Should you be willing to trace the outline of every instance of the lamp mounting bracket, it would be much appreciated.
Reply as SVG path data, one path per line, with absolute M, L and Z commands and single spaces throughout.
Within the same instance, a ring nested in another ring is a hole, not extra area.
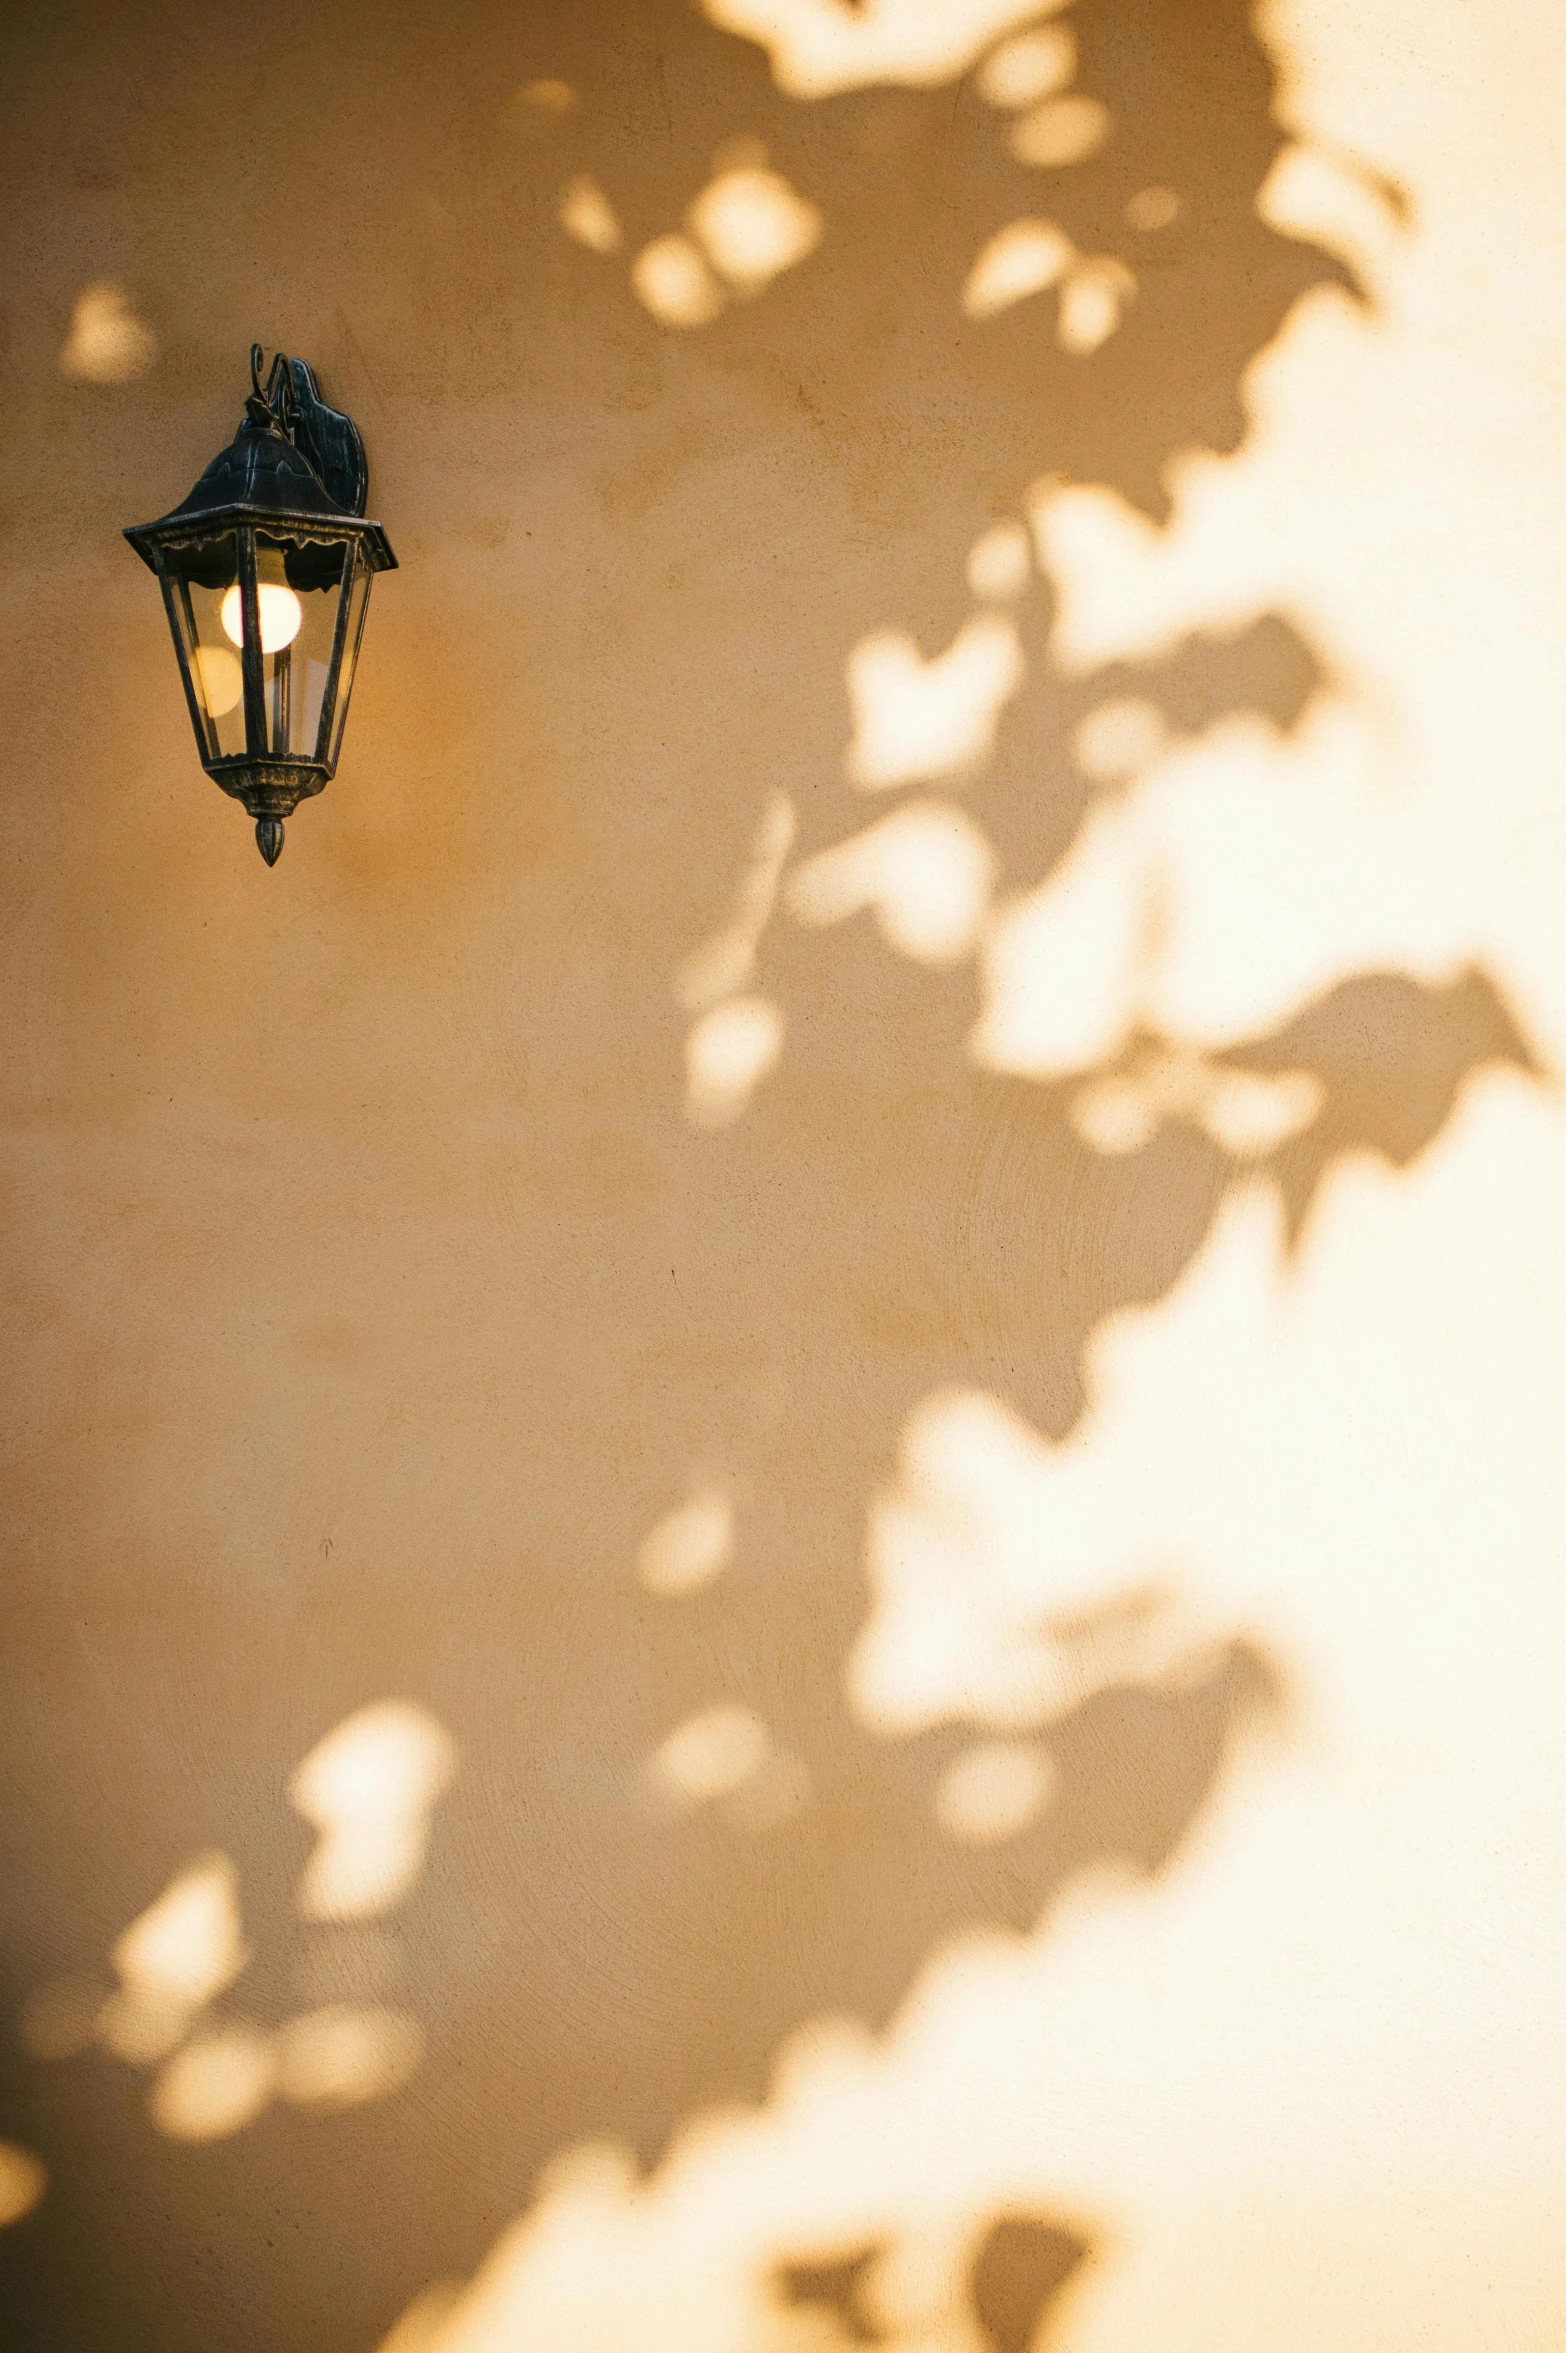
M 319 478 L 331 498 L 348 513 L 361 516 L 366 512 L 367 468 L 362 441 L 352 419 L 324 401 L 309 363 L 279 352 L 274 356 L 264 399 Z

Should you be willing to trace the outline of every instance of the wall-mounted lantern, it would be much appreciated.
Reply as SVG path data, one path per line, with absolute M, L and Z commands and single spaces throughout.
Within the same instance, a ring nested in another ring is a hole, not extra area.
M 323 403 L 309 365 L 278 353 L 263 391 L 259 344 L 251 352 L 252 391 L 234 441 L 213 460 L 183 503 L 156 522 L 126 530 L 125 537 L 159 577 L 203 768 L 254 819 L 257 844 L 269 866 L 281 853 L 285 820 L 301 799 L 320 792 L 335 773 L 372 576 L 397 562 L 380 524 L 364 519 L 367 477 L 362 443 L 351 419 Z

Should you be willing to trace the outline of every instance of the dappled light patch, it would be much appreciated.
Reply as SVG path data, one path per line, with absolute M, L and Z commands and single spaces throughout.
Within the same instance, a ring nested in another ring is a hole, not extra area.
M 799 1815 L 811 1803 L 812 1779 L 803 1761 L 780 1744 L 756 1711 L 736 1702 L 720 1702 L 694 1712 L 665 1737 L 648 1760 L 642 1776 L 642 1793 L 655 1815 L 686 1815 L 712 1809 L 728 1831 L 756 1837 L 775 1831 Z
M 1040 169 L 1061 169 L 1084 162 L 1099 152 L 1109 139 L 1113 121 L 1108 108 L 1099 100 L 1082 93 L 1048 99 L 1016 118 L 1007 137 L 1010 150 L 1018 162 Z
M 962 774 L 980 765 L 992 747 L 1001 709 L 1020 691 L 1026 671 L 1021 644 L 1013 623 L 999 615 L 981 615 L 966 623 L 946 651 L 926 662 L 915 640 L 901 632 L 882 629 L 862 639 L 848 659 L 847 678 L 855 729 L 846 759 L 850 780 L 864 790 L 881 790 L 912 782 Z
M 1033 1503 L 1049 1476 L 1055 1453 L 997 1399 L 976 1393 L 932 1397 L 912 1416 L 904 1435 L 900 1474 L 873 1510 L 866 1553 L 873 1607 L 849 1661 L 848 1688 L 857 1712 L 880 1732 L 905 1734 L 947 1720 L 967 1720 L 999 1730 L 1026 1730 L 1069 1705 L 1081 1690 L 1081 1659 L 1069 1627 L 1118 1600 L 1132 1577 L 1140 1590 L 1146 1564 L 1115 1559 L 1079 1565 L 1062 1547 L 1040 1554 Z M 1095 1662 L 1096 1679 L 1140 1664 L 1141 1625 L 1110 1615 L 1116 1641 Z
M 236 1868 L 228 1856 L 215 1853 L 191 1865 L 117 1938 L 110 1956 L 121 1984 L 104 2004 L 95 2024 L 98 2037 L 114 2055 L 137 2065 L 156 2061 L 179 2042 L 196 2013 L 241 1974 L 249 1958 L 242 1933 Z
M 778 88 L 793 98 L 816 100 L 883 81 L 928 88 L 961 75 L 994 38 L 1063 4 L 1063 0 L 863 0 L 856 6 L 849 0 L 702 0 L 703 11 L 714 25 L 757 42 L 768 51 Z
M 255 2121 L 266 2110 L 276 2087 L 279 2063 L 273 2039 L 251 2028 L 236 2024 L 204 2032 L 191 2040 L 161 2068 L 149 2095 L 149 2112 L 159 2131 L 171 2139 L 194 2144 L 229 2138 Z
M 452 2342 L 445 2332 L 456 2311 L 463 2292 L 459 2282 L 437 2282 L 417 2296 L 376 2349 L 376 2353 L 440 2353 L 441 2344 Z
M 760 294 L 775 278 L 806 260 L 819 244 L 825 227 L 822 212 L 769 164 L 764 144 L 747 139 L 726 143 L 715 159 L 712 175 L 686 208 L 683 227 L 652 237 L 637 253 L 630 267 L 631 291 L 661 326 L 685 330 L 701 328 L 717 320 L 731 294 L 746 299 Z M 556 214 L 562 227 L 574 241 L 604 256 L 619 252 L 626 238 L 614 201 L 594 175 L 578 173 L 562 190 Z
M 1061 346 L 1071 354 L 1086 355 L 1097 351 L 1117 329 L 1125 308 L 1136 292 L 1136 279 L 1130 270 L 1116 259 L 1101 257 L 1077 262 L 1066 277 L 1060 295 L 1057 335 Z
M 37 2153 L 14 2141 L 0 2139 L 0 2229 L 7 2228 L 25 2219 L 40 2204 L 48 2185 L 48 2169 Z
M 766 998 L 747 996 L 727 1000 L 706 1013 L 691 1027 L 686 1040 L 686 1111 L 693 1124 L 708 1127 L 727 1126 L 742 1115 L 760 1085 L 776 1067 L 782 1053 L 785 1029 L 784 1018 L 778 1006 Z
M 789 886 L 788 907 L 798 921 L 815 926 L 836 923 L 869 907 L 890 946 L 920 962 L 938 966 L 959 962 L 973 952 L 988 906 L 996 862 L 983 834 L 966 812 L 951 806 L 927 802 L 912 804 L 798 868 Z
M 1077 48 L 1074 36 L 1065 26 L 1051 25 L 1013 36 L 991 51 L 978 70 L 975 82 L 981 96 L 998 109 L 1012 111 L 1031 106 L 1066 89 L 1076 70 Z
M 559 218 L 562 226 L 577 242 L 602 255 L 617 253 L 624 241 L 623 231 L 610 201 L 597 181 L 588 175 L 580 175 L 570 181 L 562 191 L 559 206 Z
M 1259 218 L 1284 235 L 1312 237 L 1342 256 L 1361 283 L 1373 284 L 1388 274 L 1404 244 L 1411 221 L 1411 205 L 1406 191 L 1396 179 L 1331 146 L 1290 141 L 1281 148 L 1256 199 Z
M 339 2004 L 307 2012 L 290 2019 L 279 2037 L 277 2076 L 279 2095 L 293 2104 L 324 2110 L 348 2108 L 386 2096 L 406 2083 L 416 2071 L 424 2052 L 424 2035 L 414 2018 L 389 2007 Z
M 1122 782 L 1153 765 L 1169 743 L 1170 733 L 1165 715 L 1158 705 L 1143 697 L 1117 698 L 1096 706 L 1079 724 L 1072 748 L 1081 773 L 1098 783 Z
M 128 290 L 114 281 L 98 281 L 85 287 L 75 301 L 68 338 L 59 356 L 60 371 L 69 378 L 102 385 L 126 384 L 144 376 L 157 360 L 158 338 L 139 314 Z
M 753 1710 L 734 1703 L 718 1703 L 689 1717 L 662 1741 L 649 1764 L 648 1781 L 654 1794 L 669 1804 L 695 1808 L 735 1792 L 761 1770 L 773 1745 L 766 1726 Z
M 948 1768 L 937 1787 L 935 1802 L 936 1819 L 947 1836 L 967 1845 L 999 1845 L 1016 1837 L 1035 1822 L 1049 1800 L 1053 1776 L 1047 1755 L 1028 1742 L 988 1742 L 969 1746 Z
M 635 293 L 655 319 L 663 326 L 690 329 L 708 325 L 724 306 L 724 291 L 698 247 L 686 236 L 674 232 L 662 234 L 643 247 L 632 265 L 631 280 Z
M 965 575 L 970 592 L 980 599 L 1005 602 L 1022 594 L 1032 580 L 1031 546 L 1027 530 L 1018 522 L 1007 519 L 992 524 L 970 548 Z
M 518 102 L 545 117 L 561 117 L 573 111 L 579 104 L 579 95 L 570 84 L 556 77 L 542 77 L 525 84 L 517 93 Z
M 1039 292 L 1058 284 L 1071 266 L 1076 250 L 1064 233 L 1046 220 L 1028 218 L 1015 221 L 995 232 L 978 254 L 962 290 L 961 304 L 966 315 L 979 319 L 990 317 Z
M 775 171 L 752 164 L 718 172 L 692 203 L 686 221 L 714 267 L 741 293 L 754 294 L 785 270 L 803 261 L 819 243 L 823 230 L 822 214 Z
M 750 861 L 738 886 L 731 920 L 692 951 L 680 966 L 675 984 L 677 998 L 687 1011 L 699 1012 L 745 986 L 754 968 L 756 952 L 776 902 L 779 881 L 798 831 L 793 803 L 786 794 L 774 793 L 769 800 L 756 833 Z
M 1151 852 L 1134 820 L 1112 805 L 1090 813 L 1066 857 L 1036 892 L 999 904 L 984 946 L 985 1006 L 970 1043 L 973 1055 L 984 1067 L 1046 1078 L 1081 1070 L 1117 1051 L 1139 1009 L 1152 914 Z
M 1129 226 L 1141 234 L 1154 234 L 1173 225 L 1179 219 L 1184 207 L 1177 191 L 1161 184 L 1152 184 L 1129 197 L 1125 207 L 1125 217 Z
M 734 1505 L 724 1487 L 708 1483 L 699 1486 L 689 1499 L 659 1521 L 643 1541 L 637 1556 L 637 1579 L 646 1590 L 666 1598 L 678 1598 L 702 1589 L 723 1573 L 733 1553 L 735 1529 Z
M 1204 1129 L 1236 1161 L 1259 1159 L 1274 1152 L 1320 1117 L 1326 1101 L 1326 1085 L 1315 1071 L 1256 1072 L 1212 1062 L 1197 1055 L 1157 1047 L 1133 1059 L 1130 1067 L 1094 1080 L 1072 1098 L 1071 1119 L 1079 1134 L 1096 1150 L 1114 1156 L 1146 1149 L 1169 1121 L 1182 1119 Z
M 455 1748 L 441 1724 L 410 1701 L 384 1701 L 355 1713 L 328 1735 L 300 1765 L 289 1786 L 290 1801 L 320 1835 L 300 1883 L 297 1902 L 304 1918 L 327 1921 L 373 1917 L 393 1908 L 407 1895 L 424 1865 L 434 1805 L 455 1774 Z
M 154 2070 L 146 2114 L 163 2137 L 195 2145 L 227 2139 L 253 2123 L 275 2099 L 322 2112 L 380 2100 L 412 2078 L 425 2052 L 424 2031 L 410 2014 L 383 2001 L 339 2000 L 315 2004 L 270 2026 L 213 2011 L 254 1959 L 242 1931 L 239 1872 L 231 1857 L 217 1852 L 193 1862 L 114 1942 L 110 1955 L 120 1983 L 107 1997 L 91 1978 L 54 1978 L 37 1987 L 21 2013 L 23 2044 L 36 2059 L 56 2063 L 78 2056 L 95 2042 L 127 2065 Z M 455 1770 L 455 1744 L 431 1715 L 407 1701 L 385 1701 L 355 1713 L 309 1753 L 289 1784 L 290 1798 L 322 1834 L 301 1886 L 300 1909 L 306 1921 L 356 1921 L 404 1901 L 424 1864 L 431 1809 Z M 396 1981 L 402 1964 L 398 1948 L 380 1932 L 338 1927 L 333 1948 L 318 1943 L 300 1954 L 298 1983 L 370 1994 Z

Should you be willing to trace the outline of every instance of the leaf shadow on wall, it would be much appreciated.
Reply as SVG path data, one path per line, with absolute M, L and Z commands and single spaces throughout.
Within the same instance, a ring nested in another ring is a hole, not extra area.
M 1071 1088 L 974 1068 L 975 977 L 895 961 L 863 915 L 823 939 L 775 925 L 760 951 L 764 986 L 788 1011 L 787 1053 L 741 1123 L 694 1135 L 679 1115 L 679 1015 L 664 983 L 741 869 L 763 784 L 782 777 L 799 806 L 801 860 L 841 834 L 844 654 L 892 615 L 944 646 L 969 613 L 961 562 L 976 533 L 1046 469 L 1164 514 L 1171 457 L 1240 443 L 1242 375 L 1308 289 L 1346 281 L 1338 263 L 1261 225 L 1254 198 L 1277 149 L 1268 66 L 1235 0 L 1080 8 L 1081 75 L 1118 126 L 1103 153 L 1045 178 L 1017 162 L 971 89 L 860 91 L 805 107 L 779 99 L 760 54 L 674 8 L 534 10 L 523 37 L 479 7 L 452 13 L 419 102 L 386 92 L 342 133 L 371 211 L 405 225 L 404 181 L 434 185 L 448 225 L 394 231 L 387 281 L 428 299 L 437 327 L 408 366 L 584 411 L 586 458 L 618 585 L 552 546 L 570 629 L 603 649 L 570 782 L 572 836 L 613 919 L 582 935 L 583 873 L 544 877 L 526 912 L 530 1089 L 475 1283 L 506 1315 L 503 1340 L 474 1312 L 471 1379 L 433 1441 L 400 1425 L 368 1452 L 362 1556 L 334 1563 L 329 1606 L 301 1578 L 283 1599 L 315 1612 L 306 1665 L 278 1595 L 197 1594 L 176 1637 L 141 1653 L 151 1725 L 177 1716 L 200 1773 L 144 1758 L 161 1844 L 102 1862 L 23 1852 L 63 1915 L 128 1918 L 189 1853 L 214 1843 L 240 1857 L 255 1968 L 235 1994 L 264 2022 L 289 2006 L 304 1833 L 251 1802 L 296 1762 L 294 1694 L 307 1676 L 312 1738 L 382 1692 L 411 1691 L 453 1733 L 460 1758 L 433 1873 L 408 1904 L 398 1997 L 424 2022 L 430 2056 L 408 2095 L 323 2124 L 272 2112 L 249 2133 L 192 2153 L 155 2138 L 132 2079 L 29 2069 L 21 2100 L 59 2189 L 29 2223 L 22 2343 L 202 2353 L 244 2313 L 274 2353 L 370 2346 L 425 2281 L 472 2268 L 563 2144 L 606 2134 L 652 2164 L 693 2112 L 764 2097 L 779 2046 L 821 2014 L 886 2026 L 940 1940 L 973 1923 L 1030 1934 L 1085 1872 L 1162 1872 L 1203 1810 L 1243 1726 L 1279 1697 L 1276 1670 L 1248 1639 L 1212 1642 L 1154 1674 L 1116 1669 L 1029 1731 L 1050 1772 L 1048 1806 L 994 1847 L 940 1837 L 934 1796 L 967 1742 L 954 1724 L 896 1742 L 871 1737 L 846 1704 L 842 1667 L 863 1618 L 864 1524 L 912 1409 L 944 1386 L 983 1386 L 1055 1439 L 1079 1421 L 1084 1346 L 1109 1315 L 1165 1296 L 1206 1239 L 1240 1163 L 1178 1110 L 1130 1151 L 1095 1150 L 1071 1118 Z M 1224 1064 L 1313 1075 L 1320 1105 L 1304 1129 L 1244 1170 L 1277 1178 L 1297 1234 L 1328 1171 L 1356 1150 L 1405 1166 L 1439 1131 L 1469 1073 L 1530 1056 L 1484 974 L 1435 988 L 1389 972 L 1352 979 Z M 1036 672 L 966 796 L 1011 887 L 1036 883 L 1068 852 L 1094 795 L 1071 750 L 1090 706 L 1135 694 L 1187 735 L 1244 712 L 1289 735 L 1331 680 L 1290 623 L 1270 614 L 1234 636 L 1075 682 Z M 559 245 L 497 287 L 496 221 L 547 210 L 573 171 L 610 186 L 629 254 L 680 221 L 718 147 L 756 136 L 825 219 L 820 251 L 686 341 L 661 342 L 614 262 Z M 1128 251 L 1139 294 L 1090 364 L 1059 344 L 1046 301 L 964 323 L 955 298 L 988 231 L 1045 204 L 1081 253 Z M 722 1702 L 749 1711 L 813 1793 L 761 1820 L 719 1803 L 648 1814 L 642 1777 L 671 1729 Z M 733 1566 L 674 1608 L 633 1583 L 637 1547 L 709 1460 L 739 1497 Z M 1000 2353 L 1021 2353 L 1082 2250 L 1061 2225 L 1012 2219 L 977 2261 L 972 2304 Z M 315 1260 L 299 1220 L 300 1309 L 375 1326 L 377 1297 L 439 1282 L 401 1232 L 376 1262 Z M 553 144 L 476 153 L 498 54 L 581 93 Z M 714 437 L 763 455 L 787 440 L 783 523 L 733 483 L 690 549 L 696 460 Z M 442 1390 L 417 1350 L 383 1349 L 387 1420 L 442 1421 Z M 499 1574 L 405 1545 L 402 1528 L 484 1521 Z M 1180 191 L 1180 226 L 1127 233 L 1127 205 L 1149 184 Z M 504 860 L 515 748 L 479 807 Z M 296 172 L 270 182 L 283 239 L 307 222 Z M 568 1301 L 568 1347 L 529 1341 L 546 1293 Z M 125 2150 L 133 2150 L 142 2227 L 121 2227 Z M 848 2283 L 835 2305 L 847 2334 L 875 2342 Z M 225 2270 L 201 2272 L 210 2214 L 220 2214 Z M 416 990 L 431 969 L 410 937 L 398 982 Z M 358 848 L 321 839 L 350 887 Z M 322 316 L 343 289 L 319 262 Z
M 990 2353 L 1027 2353 L 1048 2343 L 1060 2299 L 1090 2255 L 1090 2243 L 1074 2231 L 1033 2217 L 1009 2215 L 992 2222 L 968 2267 L 967 2297 Z M 830 2314 L 840 2343 L 875 2345 L 894 2341 L 866 2303 L 865 2284 L 884 2248 L 874 2243 L 838 2261 L 825 2264 L 784 2264 L 774 2282 L 784 2306 Z

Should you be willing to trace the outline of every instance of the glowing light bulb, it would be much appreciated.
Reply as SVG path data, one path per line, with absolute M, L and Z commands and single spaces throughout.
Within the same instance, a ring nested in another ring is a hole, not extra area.
M 262 652 L 277 653 L 291 645 L 302 625 L 302 610 L 297 595 L 285 584 L 281 556 L 263 554 L 258 557 L 257 595 Z M 243 643 L 243 610 L 240 586 L 236 583 L 226 591 L 220 610 L 221 626 L 232 644 L 239 648 Z

